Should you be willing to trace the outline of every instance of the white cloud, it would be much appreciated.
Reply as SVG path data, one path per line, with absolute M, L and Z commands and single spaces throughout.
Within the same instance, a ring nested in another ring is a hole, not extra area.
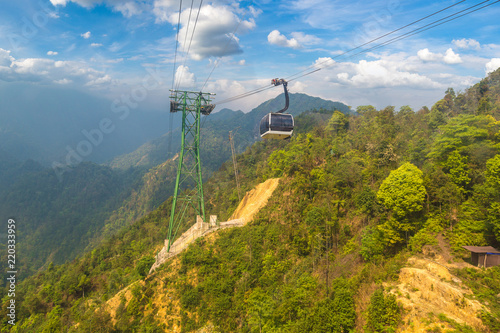
M 72 80 L 69 80 L 65 78 L 63 79 L 53 81 L 58 84 L 64 85 L 69 84 L 73 82 Z
M 294 39 L 297 40 L 300 45 L 316 45 L 321 43 L 322 41 L 321 39 L 313 35 L 304 34 L 303 32 L 292 32 L 291 34 Z
M 178 13 L 180 2 L 179 0 L 153 0 L 153 14 L 155 15 L 157 23 L 167 21 L 173 24 L 172 16 L 175 16 L 175 23 L 177 23 Z M 251 16 L 254 18 L 258 17 L 263 12 L 261 9 L 255 8 L 255 6 L 250 5 L 245 8 L 241 8 L 239 5 L 239 1 L 219 0 L 210 0 L 210 5 L 216 8 L 220 8 L 224 7 L 229 8 L 232 12 L 241 16 Z M 197 10 L 192 13 L 196 16 Z M 195 2 L 195 7 L 200 3 Z M 205 4 L 209 4 L 206 1 Z
M 89 39 L 91 36 L 91 32 L 89 31 L 85 32 L 87 33 L 82 33 L 81 36 L 82 37 L 85 39 Z
M 299 93 L 304 92 L 308 85 L 300 81 L 295 81 L 290 85 L 289 86 L 289 91 L 292 93 Z
M 239 39 L 234 35 L 247 32 L 256 26 L 254 18 L 261 14 L 262 10 L 249 6 L 245 8 L 240 8 L 238 2 L 223 0 L 217 0 L 202 6 L 196 26 L 196 32 L 191 43 L 190 54 L 193 59 L 199 60 L 213 56 L 217 57 L 241 53 L 243 52 L 239 44 Z M 86 8 L 92 8 L 97 5 L 103 4 L 122 14 L 127 18 L 145 11 L 153 12 L 157 23 L 168 22 L 177 27 L 179 4 L 179 0 L 150 0 L 146 1 L 128 0 L 50 0 L 54 6 L 64 6 L 68 3 L 72 2 Z M 187 51 L 195 21 L 198 15 L 196 5 L 193 11 L 185 7 L 181 14 L 181 28 L 179 32 L 179 42 L 183 49 Z M 241 19 L 238 15 L 242 16 L 247 15 L 252 17 L 246 20 Z M 80 35 L 87 39 L 91 36 L 90 32 Z M 186 30 L 189 25 L 189 31 Z
M 408 87 L 422 89 L 438 88 L 440 85 L 427 76 L 414 72 L 408 71 L 406 66 L 407 58 L 400 56 L 398 58 L 394 57 L 394 59 L 386 58 L 373 61 L 362 60 L 357 63 L 349 62 L 331 63 L 328 58 L 318 58 L 313 65 L 318 68 L 323 68 L 322 73 L 323 73 L 324 81 L 336 83 L 355 88 L 379 88 L 402 87 Z M 330 66 L 325 67 L 326 63 Z
M 196 84 L 196 79 L 194 74 L 190 72 L 189 67 L 181 65 L 177 69 L 175 75 L 175 79 L 176 85 L 179 85 L 179 87 L 187 88 L 194 87 Z
M 448 64 L 455 64 L 462 63 L 462 61 L 459 54 L 454 53 L 452 49 L 450 47 L 446 52 L 443 58 L 443 61 Z
M 58 55 L 58 52 L 53 51 L 49 51 L 48 50 L 47 55 L 51 56 L 56 55 Z
M 131 16 L 139 14 L 143 11 L 142 10 L 138 4 L 134 2 L 130 1 L 123 3 L 117 3 L 113 5 L 113 9 L 121 13 L 126 17 L 130 18 Z
M 488 74 L 500 68 L 500 58 L 493 58 L 486 64 L 485 69 L 486 74 Z
M 251 15 L 254 17 L 258 17 L 261 13 L 262 15 L 262 10 L 260 9 L 256 9 L 255 7 L 251 6 L 249 6 L 249 11 L 250 9 Z
M 243 66 L 245 65 L 246 61 L 243 59 L 239 61 L 238 64 L 238 65 Z
M 103 76 L 96 77 L 93 79 L 88 81 L 85 85 L 88 86 L 95 86 L 99 85 L 106 84 L 110 83 L 112 80 L 110 76 L 109 75 L 105 75 Z M 90 78 L 93 78 L 93 75 L 89 75 Z
M 299 49 L 306 45 L 315 45 L 321 43 L 321 39 L 315 36 L 311 35 L 304 34 L 303 32 L 297 31 L 291 33 L 292 38 L 288 38 L 280 33 L 279 30 L 272 30 L 267 37 L 267 41 L 271 44 L 280 46 L 285 47 L 289 47 L 293 49 Z
M 193 36 L 192 32 L 197 14 L 195 11 L 189 17 L 189 10 L 184 10 L 181 14 L 181 28 L 179 32 L 179 42 L 181 52 L 189 49 L 191 58 L 198 60 L 213 56 L 220 57 L 234 54 L 238 54 L 243 52 L 239 44 L 239 40 L 234 33 L 245 33 L 255 27 L 255 21 L 251 18 L 247 20 L 240 20 L 238 16 L 233 12 L 236 9 L 226 6 L 221 6 L 207 5 L 202 7 L 198 17 L 198 22 Z M 177 24 L 178 14 L 172 14 L 167 18 L 170 23 Z
M 20 74 L 29 75 L 44 76 L 49 74 L 50 68 L 53 68 L 55 63 L 54 61 L 49 59 L 33 58 L 26 58 L 28 59 L 16 60 L 11 64 L 11 67 L 15 73 Z
M 10 55 L 10 51 L 0 48 L 0 67 L 10 67 L 10 66 L 14 60 L 15 59 L 11 56 Z
M 53 18 L 54 19 L 58 19 L 60 17 L 58 13 L 54 12 L 50 12 L 49 14 L 48 12 L 49 17 Z
M 113 59 L 105 60 L 106 63 L 110 63 L 114 64 L 123 62 L 124 58 L 116 58 L 118 59 Z
M 461 49 L 473 49 L 480 50 L 481 47 L 479 42 L 473 39 L 468 39 L 462 38 L 464 39 L 454 40 L 453 39 L 452 43 Z
M 91 43 L 91 47 L 100 47 L 104 45 L 101 43 Z
M 10 56 L 10 51 L 5 50 L 0 48 L 0 80 L 9 81 L 39 82 L 63 84 L 68 84 L 73 83 L 81 86 L 107 82 L 111 82 L 110 76 L 101 71 L 93 69 L 84 62 L 70 61 L 56 61 L 52 59 L 44 58 L 34 58 L 16 59 Z
M 421 60 L 426 61 L 436 61 L 442 58 L 442 56 L 443 55 L 430 52 L 428 48 L 424 48 L 426 49 L 419 50 L 417 53 L 418 56 Z
M 93 57 L 89 59 L 91 60 L 89 61 L 93 62 L 97 62 L 101 64 L 105 64 L 103 63 L 110 64 L 115 64 L 120 63 L 124 61 L 124 58 L 107 59 L 100 57 L 97 58 Z
M 456 54 L 451 48 L 447 49 L 444 55 L 440 53 L 434 53 L 432 52 L 427 48 L 420 50 L 417 53 L 418 57 L 423 61 L 428 62 L 437 62 L 442 61 L 447 64 L 455 64 L 462 63 L 462 60 L 459 54 Z
M 426 88 L 436 88 L 437 86 L 432 80 L 417 73 L 412 73 L 400 70 L 394 65 L 383 60 L 371 61 L 361 60 L 358 64 L 354 66 L 356 71 L 355 75 L 351 77 L 350 81 L 356 86 L 361 87 L 393 87 L 400 86 Z
M 349 74 L 345 72 L 337 74 L 337 78 L 341 81 L 344 82 L 348 82 L 349 78 Z
M 273 30 L 268 36 L 267 38 L 269 43 L 274 45 L 296 49 L 298 49 L 302 47 L 299 43 L 295 38 L 288 39 L 277 30 Z
M 313 65 L 315 68 L 320 69 L 331 66 L 335 64 L 335 61 L 330 57 L 320 57 L 315 61 Z
M 219 101 L 236 96 L 255 89 L 270 85 L 270 79 L 259 79 L 244 81 L 239 81 L 224 79 L 220 79 L 209 83 L 205 87 L 205 91 L 210 91 L 216 93 L 216 98 L 215 102 L 217 105 Z M 222 104 L 218 106 L 218 109 L 227 108 L 235 110 L 240 110 L 247 112 L 269 99 L 275 97 L 283 92 L 283 88 L 281 86 L 276 89 L 269 89 L 259 93 L 257 98 L 253 97 L 240 99 L 236 101 Z
M 414 53 L 410 54 L 403 52 L 391 54 L 386 52 L 376 55 L 369 61 L 352 61 L 336 62 L 327 57 L 317 59 L 311 63 L 312 70 L 321 68 L 320 71 L 290 82 L 289 87 L 291 92 L 301 92 L 326 99 L 342 101 L 348 105 L 354 106 L 371 104 L 380 109 L 392 104 L 398 108 L 403 105 L 409 105 L 416 110 L 425 105 L 430 107 L 443 96 L 444 91 L 449 87 L 453 87 L 457 91 L 463 91 L 481 78 L 450 72 L 450 65 L 443 61 L 445 48 L 439 60 L 431 62 L 424 62 Z M 231 97 L 269 85 L 269 80 L 230 81 L 217 80 L 206 85 L 205 90 L 217 93 L 215 103 Z M 280 89 L 269 89 L 251 97 L 219 105 L 218 109 L 226 107 L 236 110 L 248 111 L 269 99 L 275 97 L 284 90 Z M 484 66 L 489 60 L 483 59 L 480 66 Z M 464 57 L 464 63 L 469 64 L 469 59 Z M 497 63 L 492 69 L 500 66 L 500 59 Z
M 60 5 L 65 6 L 67 2 L 67 0 L 50 0 L 51 3 L 55 6 Z
M 155 0 L 153 6 L 153 12 L 156 18 L 157 23 L 158 22 L 163 22 L 168 21 L 170 15 L 175 11 L 174 6 L 174 1 L 170 0 Z

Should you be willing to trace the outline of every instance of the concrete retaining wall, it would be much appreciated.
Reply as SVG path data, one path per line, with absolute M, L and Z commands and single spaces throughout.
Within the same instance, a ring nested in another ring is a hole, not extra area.
M 197 222 L 189 229 L 180 236 L 171 246 L 169 251 L 167 251 L 168 247 L 168 240 L 166 240 L 163 248 L 156 256 L 155 262 L 148 273 L 150 274 L 167 260 L 181 252 L 197 239 L 218 230 L 235 227 L 240 227 L 245 225 L 246 223 L 245 219 L 237 219 L 225 222 L 217 223 L 217 217 L 211 214 L 210 219 L 210 223 L 204 223 L 198 215 Z

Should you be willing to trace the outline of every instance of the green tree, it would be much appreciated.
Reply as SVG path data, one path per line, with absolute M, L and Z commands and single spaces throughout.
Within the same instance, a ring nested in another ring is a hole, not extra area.
M 383 289 L 378 289 L 372 294 L 368 311 L 367 323 L 364 330 L 369 333 L 382 332 L 395 332 L 401 317 L 401 309 L 397 303 L 395 295 L 385 295 Z
M 458 188 L 461 194 L 465 194 L 468 190 L 467 188 L 471 181 L 469 174 L 467 163 L 467 156 L 463 156 L 456 150 L 449 154 L 447 159 L 444 165 L 449 175 L 450 179 Z
M 493 188 L 500 189 L 500 154 L 497 154 L 486 162 L 487 169 L 486 174 L 486 180 L 487 184 Z
M 364 186 L 362 190 L 363 191 L 358 192 L 358 193 L 355 199 L 356 206 L 362 213 L 366 214 L 370 217 L 374 215 L 377 203 L 376 200 L 376 194 L 370 187 L 366 186 Z
M 393 137 L 397 131 L 397 127 L 395 125 L 394 106 L 389 106 L 379 111 L 376 117 L 377 125 L 383 131 L 378 134 L 382 134 L 382 140 L 386 140 Z
M 451 119 L 446 125 L 441 127 L 441 131 L 434 141 L 432 149 L 428 156 L 440 162 L 444 162 L 450 153 L 457 151 L 465 156 L 475 157 L 476 161 L 470 160 L 478 164 L 484 164 L 487 159 L 492 157 L 499 149 L 494 145 L 500 138 L 495 136 L 498 131 L 499 123 L 491 116 L 486 116 L 460 115 Z M 481 155 L 476 154 L 481 151 Z
M 490 114 L 493 107 L 489 97 L 484 97 L 480 99 L 478 107 L 477 114 L 484 115 Z
M 389 245 L 395 245 L 408 239 L 408 233 L 415 230 L 417 226 L 417 222 L 415 214 L 421 211 L 427 194 L 423 181 L 423 173 L 415 166 L 411 163 L 407 162 L 395 170 L 391 171 L 390 175 L 383 181 L 377 193 L 377 197 L 382 204 L 393 214 L 382 224 L 377 227 L 383 233 L 385 242 Z
M 433 105 L 430 112 L 429 121 L 429 126 L 433 129 L 445 124 L 447 119 L 448 112 L 450 111 L 452 107 L 452 102 L 451 104 L 450 100 L 445 99 L 441 99 Z
M 142 257 L 137 263 L 136 268 L 136 272 L 142 277 L 146 277 L 148 274 L 151 267 L 155 261 L 154 257 Z
M 413 115 L 415 114 L 413 110 L 410 106 L 406 105 L 404 106 L 402 106 L 399 111 L 396 115 L 397 118 L 401 120 L 408 125 L 410 125 L 408 123 L 410 122 Z
M 326 130 L 333 132 L 336 135 L 342 135 L 346 133 L 349 125 L 349 121 L 346 115 L 341 112 L 336 110 L 328 122 L 327 127 L 326 125 Z
M 369 227 L 363 230 L 361 244 L 361 255 L 365 261 L 377 261 L 384 257 L 383 256 L 385 250 L 384 243 L 384 236 L 381 231 L 377 228 Z
M 389 176 L 383 181 L 377 193 L 377 198 L 386 208 L 390 210 L 399 218 L 403 218 L 413 213 L 421 211 L 423 209 L 423 205 L 426 195 L 426 190 L 423 184 L 423 175 L 422 171 L 412 164 L 407 162 L 395 170 L 391 171 Z
M 259 287 L 256 287 L 250 294 L 246 302 L 247 304 L 247 309 L 248 321 L 252 328 L 252 332 L 257 332 L 262 333 L 266 328 L 270 328 L 269 325 L 271 325 L 270 321 L 272 314 L 273 306 L 271 297 L 267 295 L 265 291 Z
M 342 278 L 337 278 L 333 284 L 333 292 L 331 296 L 316 303 L 305 315 L 305 316 L 298 326 L 299 332 L 324 333 L 346 333 L 350 332 L 354 329 L 356 316 L 355 305 L 353 294 L 346 280 Z
M 367 115 L 373 114 L 377 112 L 375 107 L 371 105 L 366 105 L 368 106 L 359 106 L 356 108 L 356 112 L 359 114 L 364 116 Z
M 496 240 L 500 243 L 500 175 L 500 154 L 497 154 L 496 156 L 487 161 L 486 166 L 487 167 L 486 174 L 486 180 L 485 184 L 489 198 L 491 203 L 488 209 L 488 217 L 487 219 L 495 236 Z

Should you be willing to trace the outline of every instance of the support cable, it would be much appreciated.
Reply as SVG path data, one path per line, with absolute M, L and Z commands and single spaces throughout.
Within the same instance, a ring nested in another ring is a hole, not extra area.
M 455 17 L 449 19 L 442 22 L 436 21 L 422 27 L 414 30 L 398 37 L 392 39 L 381 44 L 375 46 L 369 49 L 357 53 L 352 56 L 354 56 L 376 49 L 384 46 L 398 41 L 412 36 L 417 34 L 431 29 L 441 25 L 459 18 L 484 8 L 492 5 L 500 1 L 498 0 L 494 2 L 475 9 Z M 469 9 L 490 1 L 491 0 L 486 0 L 474 6 L 467 8 Z M 443 19 L 451 17 L 451 15 Z M 463 12 L 462 11 L 456 14 Z M 431 26 L 431 24 L 435 24 Z
M 174 88 L 175 82 L 176 66 L 176 62 L 178 47 L 178 40 L 180 27 L 180 23 L 182 6 L 182 0 L 180 1 L 179 10 L 179 11 L 176 36 L 175 44 L 174 63 L 173 70 L 172 89 Z
M 182 66 L 184 67 L 187 61 L 187 60 L 190 50 L 196 29 L 197 24 L 201 10 L 202 4 L 203 4 L 203 0 L 201 0 L 199 6 L 198 10 L 193 29 L 191 35 L 189 44 L 186 52 L 185 53 L 183 64 Z M 182 72 L 179 80 L 176 86 L 176 90 L 178 90 L 182 79 L 183 74 Z M 192 11 L 194 0 L 192 0 L 191 9 Z M 189 28 L 189 24 L 186 33 L 186 38 L 188 33 Z M 190 21 L 191 13 L 190 11 L 189 21 Z
M 368 49 L 361 51 L 350 56 L 351 57 L 379 48 L 428 30 L 458 18 L 492 5 L 500 1 L 500 0 L 472 10 L 471 9 L 490 1 L 491 0 L 487 0 L 440 19 L 418 28 L 399 36 L 378 44 Z M 331 67 L 334 64 L 327 65 L 323 67 L 307 72 L 310 69 L 327 63 L 336 58 L 338 58 L 371 43 L 419 22 L 453 7 L 465 1 L 463 0 L 424 17 L 376 38 L 356 47 L 346 51 L 334 57 L 322 62 L 313 65 L 288 77 L 287 81 L 292 81 L 319 71 L 325 68 Z M 242 99 L 272 88 L 274 86 L 268 86 L 255 89 L 248 92 L 225 99 L 216 104 L 222 104 Z
M 467 0 L 463 0 L 454 4 L 435 12 L 417 20 L 403 26 L 371 40 L 353 48 L 343 52 L 341 54 L 337 55 L 331 59 L 336 59 L 362 47 L 388 36 L 403 29 L 411 26 L 435 15 L 451 8 Z M 293 77 L 317 66 L 330 61 L 330 59 L 319 63 L 311 66 L 286 78 L 288 81 L 293 80 L 292 76 Z
M 475 9 L 471 10 L 473 8 L 481 5 L 491 0 L 487 0 L 472 6 L 453 14 L 440 19 L 401 35 L 367 49 L 361 51 L 350 56 L 351 58 L 358 55 L 377 49 L 396 42 L 407 38 L 436 27 L 459 18 L 487 7 L 499 2 L 500 0 L 495 1 L 491 3 Z M 331 67 L 333 64 L 331 65 L 326 65 L 326 66 L 304 74 L 297 77 L 289 80 L 290 82 L 297 79 L 311 74 L 325 68 Z M 457 15 L 461 13 L 464 14 Z

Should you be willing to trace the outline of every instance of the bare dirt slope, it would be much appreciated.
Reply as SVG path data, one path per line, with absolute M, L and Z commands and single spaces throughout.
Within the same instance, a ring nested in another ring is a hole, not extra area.
M 142 281 L 137 281 L 129 285 L 121 290 L 106 302 L 103 307 L 105 311 L 110 313 L 113 324 L 116 324 L 117 320 L 116 312 L 118 308 L 122 301 L 123 297 L 127 305 L 132 297 L 132 293 L 131 288 L 138 283 L 143 285 L 145 283 Z
M 403 324 L 397 332 L 422 332 L 451 329 L 448 323 L 439 319 L 439 314 L 460 324 L 466 324 L 478 331 L 482 331 L 484 327 L 481 320 L 478 316 L 481 310 L 486 310 L 483 305 L 473 299 L 471 291 L 455 276 L 451 273 L 450 268 L 461 268 L 465 266 L 474 267 L 464 262 L 456 263 L 449 259 L 449 250 L 440 236 L 439 246 L 427 249 L 422 256 L 409 258 L 407 266 L 401 269 L 398 283 L 391 292 L 397 296 L 398 302 L 404 307 Z
M 280 178 L 272 178 L 256 186 L 255 188 L 248 192 L 246 194 L 229 220 L 238 219 L 243 219 L 247 222 L 251 221 L 255 215 L 260 209 L 266 205 L 268 200 L 274 191 L 277 187 L 279 183 Z

